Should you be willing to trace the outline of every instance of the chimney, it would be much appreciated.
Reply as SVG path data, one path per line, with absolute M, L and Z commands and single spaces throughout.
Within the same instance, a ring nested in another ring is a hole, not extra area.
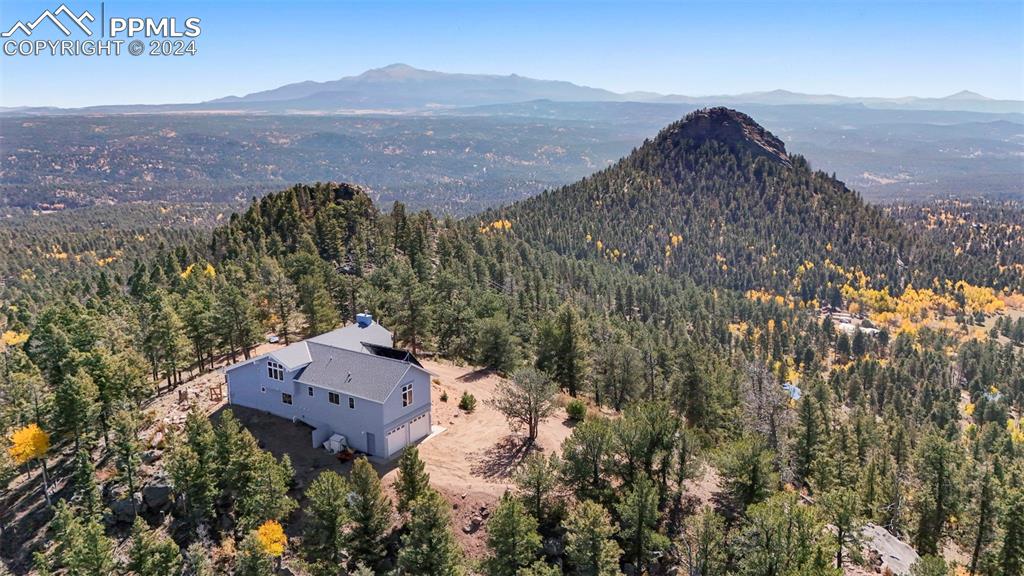
M 373 321 L 372 315 L 367 312 L 356 314 L 356 322 L 358 326 L 364 328 L 370 325 Z

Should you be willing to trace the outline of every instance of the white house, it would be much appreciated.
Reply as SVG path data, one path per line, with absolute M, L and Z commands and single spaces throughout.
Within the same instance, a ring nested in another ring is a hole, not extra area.
M 407 445 L 428 436 L 431 429 L 430 375 L 410 352 L 393 347 L 392 334 L 366 314 L 358 314 L 356 323 L 285 347 L 226 368 L 229 403 L 263 411 L 312 426 L 312 445 L 318 447 L 334 434 L 343 435 L 352 449 L 383 459 L 394 457 Z

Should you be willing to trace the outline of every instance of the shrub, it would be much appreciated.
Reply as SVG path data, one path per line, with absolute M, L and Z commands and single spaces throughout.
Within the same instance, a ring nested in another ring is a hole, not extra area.
M 468 391 L 463 393 L 459 403 L 459 408 L 467 412 L 474 412 L 476 405 L 476 398 L 471 394 Z
M 444 391 L 440 397 L 440 399 L 441 401 L 446 403 L 447 402 L 449 398 L 447 392 L 448 391 Z
M 571 399 L 566 406 L 566 411 L 569 418 L 575 421 L 583 421 L 585 418 L 587 410 L 585 403 L 578 399 Z

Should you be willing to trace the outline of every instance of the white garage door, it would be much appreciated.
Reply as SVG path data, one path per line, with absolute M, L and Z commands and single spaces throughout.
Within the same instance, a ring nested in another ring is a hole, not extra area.
M 389 457 L 395 454 L 406 446 L 408 442 L 408 427 L 404 424 L 388 432 L 386 436 L 386 448 L 388 457 Z
M 427 436 L 430 432 L 430 423 L 429 414 L 423 414 L 409 422 L 410 432 L 410 441 L 414 442 Z

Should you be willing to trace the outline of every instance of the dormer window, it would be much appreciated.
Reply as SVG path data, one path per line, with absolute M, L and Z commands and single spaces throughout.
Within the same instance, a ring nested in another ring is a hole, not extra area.
M 274 380 L 283 381 L 284 377 L 284 369 L 282 365 L 277 362 L 270 360 L 267 365 L 268 369 L 268 377 Z
M 411 405 L 413 401 L 413 387 L 411 383 L 403 386 L 402 389 L 402 406 L 406 407 Z

